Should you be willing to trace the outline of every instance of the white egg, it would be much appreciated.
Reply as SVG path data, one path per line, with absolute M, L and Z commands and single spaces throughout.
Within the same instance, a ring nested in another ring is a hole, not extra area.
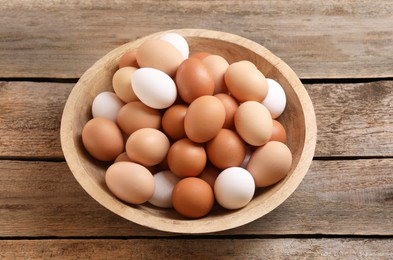
M 185 38 L 179 34 L 175 33 L 167 33 L 160 36 L 160 39 L 165 41 L 171 44 L 178 49 L 180 53 L 181 53 L 184 59 L 187 59 L 189 56 L 189 46 Z
M 284 91 L 281 85 L 276 81 L 272 79 L 268 78 L 267 80 L 268 84 L 268 92 L 266 97 L 263 101 L 262 103 L 269 111 L 270 112 L 273 119 L 278 118 L 283 112 L 285 108 L 286 104 L 286 96 Z
M 251 200 L 255 192 L 255 184 L 254 180 L 252 176 L 246 169 L 239 167 L 231 167 L 222 171 L 218 176 L 215 182 L 214 187 L 214 192 L 217 202 L 223 207 L 227 209 L 238 209 L 243 207 L 248 204 Z
M 117 115 L 120 109 L 124 104 L 116 94 L 112 92 L 102 92 L 95 97 L 92 104 L 92 113 L 93 117 L 103 117 L 111 120 L 115 122 L 116 122 Z
M 176 184 L 180 179 L 180 178 L 173 174 L 171 171 L 167 170 L 168 171 L 163 171 L 159 172 L 154 175 L 155 189 L 153 195 L 149 200 L 149 204 L 150 203 L 155 206 L 163 208 L 168 208 L 172 207 L 172 193 L 173 189 Z
M 139 68 L 133 73 L 131 79 L 131 83 L 133 90 L 135 94 L 141 102 L 150 107 L 156 109 L 162 109 L 166 108 L 170 106 L 175 102 L 177 95 L 177 91 L 175 83 L 172 78 L 165 73 L 157 69 L 151 68 Z

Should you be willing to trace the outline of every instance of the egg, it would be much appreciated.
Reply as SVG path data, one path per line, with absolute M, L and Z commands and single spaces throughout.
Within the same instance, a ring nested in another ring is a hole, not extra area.
M 207 160 L 207 156 L 204 147 L 201 145 L 193 142 L 187 138 L 183 138 L 173 143 L 169 149 L 167 157 L 169 169 L 176 175 L 179 177 L 194 177 L 199 175 L 205 167 Z
M 139 164 L 131 162 L 118 162 L 111 165 L 107 170 L 105 174 L 105 182 L 109 189 L 116 197 L 125 202 L 133 204 L 141 204 L 149 200 L 152 196 L 155 188 L 153 175 L 152 175 L 147 168 Z
M 215 181 L 221 171 L 221 170 L 217 168 L 209 163 L 198 177 L 202 179 L 208 183 L 212 188 L 213 190 Z
M 184 125 L 186 134 L 188 138 L 195 142 L 200 143 L 206 142 L 213 138 L 219 132 L 223 125 L 225 121 L 225 108 L 221 101 L 217 98 L 213 96 L 201 96 L 191 103 L 187 110 L 184 121 Z
M 267 95 L 263 101 L 262 104 L 268 109 L 271 114 L 272 118 L 275 119 L 279 117 L 283 112 L 285 110 L 286 104 L 286 97 L 285 92 L 281 85 L 276 81 L 272 79 L 268 78 L 267 80 L 268 86 L 268 91 Z
M 229 66 L 229 63 L 222 57 L 218 55 L 208 55 L 208 56 L 202 59 L 203 64 L 210 70 L 213 76 L 214 84 L 214 94 L 221 93 L 226 93 L 228 92 L 225 81 L 224 76 L 226 71 Z
M 254 101 L 248 101 L 241 104 L 236 111 L 234 118 L 234 124 L 237 131 L 244 141 L 251 145 L 258 146 L 262 145 L 269 141 L 271 137 L 272 133 L 273 125 L 272 119 L 269 111 L 261 103 Z
M 175 210 L 180 214 L 186 217 L 191 218 L 199 218 L 204 216 L 208 214 L 211 210 L 214 204 L 214 196 L 213 191 L 209 184 L 203 180 L 199 178 L 193 177 L 188 177 L 179 181 L 175 186 L 172 193 L 172 203 Z
M 240 102 L 251 101 L 255 101 L 262 102 L 266 96 L 268 91 L 268 86 L 267 81 L 265 77 L 253 64 L 248 61 L 241 61 L 230 64 L 224 76 L 227 87 L 231 94 Z
M 223 127 L 226 128 L 231 128 L 233 127 L 234 115 L 239 105 L 237 101 L 231 96 L 227 94 L 223 93 L 219 93 L 213 96 L 217 97 L 223 104 L 225 109 L 225 119 Z
M 205 52 L 196 52 L 192 54 L 188 57 L 191 58 L 196 58 L 202 60 L 206 57 L 210 55 L 211 55 L 211 53 Z
M 170 106 L 175 102 L 177 95 L 177 89 L 175 83 L 172 78 L 163 72 L 157 69 L 151 68 L 141 68 L 132 73 L 131 84 L 134 92 L 138 99 L 146 105 L 152 108 L 157 109 L 161 109 L 166 108 Z
M 96 96 L 93 101 L 92 106 L 92 113 L 93 117 L 103 117 L 113 121 L 116 122 L 117 115 L 119 111 L 124 104 L 115 93 L 111 92 L 102 92 Z
M 278 121 L 277 120 L 273 120 L 273 126 L 272 137 L 271 135 L 270 141 L 279 141 L 283 143 L 286 143 L 286 131 L 282 124 Z
M 136 50 L 131 50 L 126 52 L 120 57 L 119 62 L 119 68 L 126 67 L 134 67 L 139 68 L 139 66 L 136 59 Z
M 187 110 L 187 106 L 182 104 L 176 104 L 167 109 L 164 113 L 162 117 L 162 127 L 165 134 L 169 136 L 172 140 L 178 140 L 186 137 L 186 135 L 184 127 L 184 120 Z
M 221 129 L 215 137 L 207 143 L 206 148 L 207 156 L 209 161 L 215 166 L 220 169 L 223 169 L 236 166 L 240 166 L 243 161 L 247 151 L 246 146 L 244 142 L 240 136 L 235 132 L 231 130 L 227 129 Z
M 159 37 L 159 39 L 167 42 L 173 45 L 182 55 L 184 59 L 187 59 L 189 56 L 189 47 L 187 42 L 185 38 L 182 36 L 180 34 L 171 32 L 172 33 L 166 33 Z
M 128 157 L 126 152 L 124 152 L 120 154 L 115 158 L 114 163 L 124 161 L 128 161 L 129 163 L 130 159 Z
M 214 187 L 214 191 L 215 197 L 218 203 L 223 207 L 227 209 L 237 209 L 241 208 L 245 206 L 250 202 L 254 195 L 255 191 L 255 185 L 254 180 L 252 176 L 248 171 L 243 168 L 239 167 L 231 167 L 222 171 L 218 176 L 215 182 Z
M 126 152 L 131 161 L 139 163 L 145 166 L 151 166 L 156 165 L 163 161 L 165 158 L 169 149 L 170 145 L 169 139 L 160 131 L 156 129 L 152 128 L 144 128 L 137 130 L 130 135 L 126 143 Z
M 82 141 L 84 146 L 90 155 L 99 160 L 104 161 L 111 161 L 115 159 L 119 154 L 123 152 L 124 148 L 123 136 L 119 128 L 113 121 L 106 118 L 101 117 L 97 117 L 88 121 L 84 126 L 82 130 Z
M 179 96 L 188 104 L 192 102 L 197 98 L 204 95 L 212 95 L 214 91 L 214 79 L 212 74 L 200 59 L 193 58 L 189 58 L 182 62 L 177 71 L 175 80 Z
M 128 135 L 132 134 L 135 131 L 142 128 L 152 128 L 159 129 L 161 126 L 161 116 L 160 111 L 149 107 L 139 101 L 135 101 L 128 103 L 122 107 L 119 111 L 117 118 L 117 122 L 120 128 Z
M 152 177 L 154 177 L 155 187 L 154 192 L 152 196 L 148 201 L 150 203 L 155 206 L 163 208 L 171 208 L 172 206 L 172 192 L 175 186 L 180 180 L 180 178 L 175 175 L 171 172 L 167 170 L 165 171 L 161 171 L 157 173 Z
M 250 159 L 246 168 L 252 175 L 255 181 L 256 187 L 264 187 L 269 186 L 276 183 L 285 177 L 289 172 L 291 168 L 292 162 L 292 156 L 291 152 L 288 147 L 284 144 L 280 142 L 276 141 L 271 141 L 264 145 L 260 147 L 252 154 Z
M 115 73 L 112 79 L 112 84 L 114 91 L 116 94 L 123 102 L 128 103 L 132 101 L 137 101 L 138 99 L 133 90 L 131 84 L 131 77 L 133 73 L 138 69 L 134 67 L 123 67 L 118 70 Z
M 183 62 L 184 58 L 179 50 L 170 43 L 159 39 L 151 39 L 142 43 L 138 48 L 136 55 L 137 62 L 141 68 L 153 68 L 159 70 L 163 72 L 171 77 L 175 76 L 177 70 L 181 63 Z

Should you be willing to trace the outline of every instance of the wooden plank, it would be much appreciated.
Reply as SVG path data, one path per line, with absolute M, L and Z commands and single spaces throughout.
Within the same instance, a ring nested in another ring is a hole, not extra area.
M 316 152 L 315 157 L 362 156 L 366 157 L 377 156 L 393 156 L 393 97 L 393 81 L 374 81 L 376 82 L 349 84 L 309 84 L 305 85 L 313 102 L 316 114 L 318 131 Z M 62 112 L 67 98 L 74 84 L 34 82 L 0 82 L 0 137 L 0 157 L 13 158 L 48 158 L 63 159 L 60 143 L 60 136 L 59 131 Z
M 322 234 L 337 235 L 374 235 L 393 236 L 393 214 L 393 159 L 362 159 L 364 160 L 313 161 L 311 168 L 301 184 L 288 200 L 267 215 L 245 226 L 219 233 L 214 235 L 232 235 L 239 234 L 272 235 Z M 49 236 L 63 237 L 108 236 L 112 237 L 125 236 L 169 236 L 169 233 L 160 232 L 131 223 L 107 210 L 92 199 L 75 180 L 64 162 L 10 161 L 0 160 L 0 237 L 26 237 Z
M 157 31 L 180 28 L 199 28 L 225 31 L 243 36 L 262 44 L 285 61 L 303 78 L 354 78 L 393 77 L 393 2 L 388 0 L 336 1 L 320 2 L 299 0 L 293 1 L 187 1 L 119 1 L 111 2 L 94 0 L 90 1 L 47 1 L 41 2 L 17 0 L 0 2 L 0 57 L 0 77 L 18 77 L 77 78 L 97 60 L 111 50 L 127 42 Z
M 390 259 L 393 253 L 391 246 L 393 239 L 349 239 L 337 238 L 331 239 L 327 238 L 319 239 L 296 239 L 292 238 L 280 239 L 261 239 L 256 239 L 143 239 L 109 240 L 102 239 L 96 240 L 12 240 L 0 241 L 0 257 L 4 259 L 51 259 L 55 258 L 68 259 L 168 259 L 182 259 L 186 257 L 194 259 L 309 259 Z

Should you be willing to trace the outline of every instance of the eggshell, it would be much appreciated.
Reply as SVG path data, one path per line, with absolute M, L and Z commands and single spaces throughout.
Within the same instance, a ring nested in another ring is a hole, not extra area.
M 147 168 L 139 164 L 131 162 L 118 162 L 111 165 L 107 170 L 105 174 L 105 181 L 109 189 L 116 197 L 125 202 L 133 204 L 140 204 L 145 202 L 151 198 L 154 192 L 154 179 L 152 175 Z
M 248 171 L 243 168 L 239 167 L 230 167 L 221 172 L 218 176 L 215 182 L 214 187 L 214 191 L 215 197 L 218 203 L 223 207 L 227 209 L 238 209 L 243 207 L 247 205 L 251 200 L 255 192 L 255 185 L 254 180 L 252 176 Z
M 248 101 L 241 104 L 237 110 L 234 116 L 234 121 L 235 127 L 238 133 L 242 138 L 246 142 L 251 145 L 258 146 L 262 145 L 269 141 L 271 137 L 272 133 L 273 125 L 272 119 L 270 113 L 261 103 L 254 101 Z
M 188 138 L 195 142 L 201 143 L 206 142 L 212 139 L 219 132 L 223 125 L 225 120 L 225 108 L 221 101 L 217 98 L 213 96 L 202 96 L 193 101 L 188 108 L 185 118 L 184 125 L 186 134 Z
M 272 135 L 270 139 L 270 141 L 279 141 L 285 144 L 286 142 L 286 131 L 282 124 L 278 121 L 277 120 L 273 120 L 273 128 Z
M 272 118 L 275 119 L 279 117 L 283 112 L 285 110 L 286 104 L 286 97 L 285 92 L 281 85 L 276 81 L 272 79 L 268 78 L 267 80 L 268 86 L 268 91 L 267 95 L 263 101 L 262 104 L 268 109 L 271 114 Z
M 250 65 L 250 62 L 246 61 L 241 61 L 230 64 L 225 74 L 225 82 L 230 93 L 240 102 L 251 101 L 255 101 L 262 102 L 267 95 L 268 87 L 267 81 L 265 77 L 254 65 Z
M 117 122 L 119 126 L 126 134 L 130 135 L 135 131 L 142 128 L 152 128 L 159 129 L 161 126 L 161 116 L 160 111 L 149 107 L 139 101 L 135 101 L 128 103 L 121 108 L 118 114 L 117 118 Z
M 233 127 L 234 115 L 239 105 L 237 101 L 231 96 L 227 94 L 223 93 L 219 93 L 213 96 L 217 97 L 223 103 L 225 110 L 225 119 L 223 127 L 226 128 L 231 128 Z
M 177 95 L 177 91 L 175 83 L 168 75 L 161 71 L 157 69 L 151 68 L 141 68 L 132 73 L 131 84 L 134 92 L 138 99 L 146 105 L 152 108 L 159 109 L 166 108 L 170 106 L 175 102 Z
M 136 59 L 136 50 L 131 50 L 124 53 L 119 60 L 119 68 L 126 67 L 134 67 L 139 68 L 139 66 Z
M 154 177 L 155 187 L 154 192 L 152 196 L 149 200 L 148 202 L 155 206 L 163 208 L 171 208 L 172 206 L 172 192 L 174 188 L 174 187 L 180 179 L 180 178 L 175 175 L 171 172 L 167 170 L 168 171 L 161 171 L 157 173 L 152 177 Z
M 117 115 L 119 111 L 124 104 L 115 93 L 111 92 L 102 92 L 96 96 L 93 101 L 92 106 L 92 113 L 93 117 L 103 117 L 115 122 L 116 122 Z
M 190 58 L 196 58 L 202 60 L 206 57 L 210 55 L 211 55 L 211 53 L 205 52 L 194 52 L 196 53 L 192 53 L 189 57 Z
M 177 33 L 172 32 L 170 33 L 166 33 L 159 37 L 160 40 L 163 40 L 171 44 L 175 47 L 176 47 L 178 51 L 182 54 L 183 58 L 186 59 L 189 57 L 189 47 L 187 42 L 185 38 L 179 34 Z
M 207 160 L 207 156 L 204 147 L 201 145 L 193 142 L 187 138 L 183 138 L 173 143 L 169 149 L 167 157 L 169 167 L 172 172 L 179 177 L 191 177 L 198 176 L 202 171 L 205 167 Z
M 136 56 L 137 62 L 141 68 L 146 67 L 150 68 L 154 68 L 163 72 L 172 77 L 176 74 L 177 69 L 184 59 L 182 55 L 177 48 L 170 43 L 159 39 L 150 39 L 141 44 L 138 49 Z
M 215 166 L 220 169 L 223 169 L 236 166 L 240 166 L 243 161 L 246 154 L 246 146 L 243 140 L 239 137 L 237 133 L 231 130 L 227 129 L 221 129 L 215 137 L 207 143 L 206 148 L 207 156 L 209 161 Z
M 215 87 L 214 90 L 214 94 L 221 93 L 227 93 L 228 91 L 225 81 L 224 76 L 226 71 L 229 66 L 229 63 L 222 57 L 218 55 L 210 55 L 202 59 L 203 64 L 207 67 L 207 69 L 211 71 L 213 78 Z
M 145 166 L 151 166 L 156 165 L 163 161 L 166 156 L 170 146 L 170 143 L 168 139 L 165 134 L 158 130 L 153 128 L 142 128 L 132 133 L 129 137 L 126 144 L 126 152 L 131 161 L 139 163 Z
M 202 179 L 208 183 L 212 188 L 213 190 L 215 181 L 219 174 L 220 174 L 221 170 L 210 164 L 207 164 L 205 168 L 202 172 L 198 177 Z
M 114 90 L 116 94 L 123 102 L 128 103 L 132 101 L 137 101 L 138 99 L 133 90 L 131 84 L 131 80 L 132 74 L 138 69 L 134 67 L 123 67 L 118 70 L 115 73 L 112 79 L 112 85 Z
M 172 195 L 172 203 L 175 210 L 180 214 L 186 217 L 193 218 L 199 218 L 204 216 L 208 214 L 211 210 L 214 204 L 214 196 L 213 191 L 209 184 L 203 180 L 199 178 L 193 177 L 189 177 L 181 180 L 176 184 L 173 190 Z
M 90 155 L 99 160 L 104 161 L 111 161 L 115 159 L 119 154 L 123 152 L 124 144 L 122 134 L 120 130 L 116 124 L 112 121 L 108 119 L 102 117 L 98 117 L 90 120 L 86 123 L 82 130 L 82 141 L 84 146 Z
M 291 168 L 292 162 L 292 156 L 291 152 L 288 147 L 284 144 L 280 142 L 276 141 L 271 141 L 264 145 L 260 147 L 252 154 L 250 159 L 246 168 L 252 175 L 255 181 L 256 187 L 264 187 L 269 186 L 276 183 L 285 177 L 289 172 Z
M 187 110 L 187 106 L 182 104 L 176 104 L 167 109 L 164 113 L 162 117 L 162 127 L 165 134 L 169 136 L 172 140 L 178 140 L 186 137 L 186 135 L 184 127 L 184 120 Z
M 214 91 L 214 79 L 212 74 L 204 64 L 201 60 L 194 58 L 189 58 L 182 62 L 177 71 L 175 80 L 179 95 L 186 103 L 190 103 L 200 96 L 207 95 L 212 95 Z

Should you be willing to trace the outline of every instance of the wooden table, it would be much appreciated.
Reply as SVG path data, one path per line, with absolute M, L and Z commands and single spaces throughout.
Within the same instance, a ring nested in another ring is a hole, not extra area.
M 223 258 L 256 259 L 326 258 L 331 259 L 388 259 L 393 257 L 393 10 L 393 2 L 388 0 L 334 1 L 137 1 L 44 1 L 0 0 L 0 249 L 0 259 L 12 259 L 59 258 L 63 259 L 136 258 L 185 258 L 214 259 Z M 63 107 L 72 88 L 84 71 L 109 51 L 124 43 L 154 32 L 177 28 L 202 28 L 225 31 L 241 35 L 262 44 L 290 65 L 299 76 L 307 89 L 315 107 L 318 127 L 318 138 L 315 156 L 310 169 L 301 185 L 287 201 L 268 215 L 245 226 L 219 233 L 193 236 L 170 234 L 149 229 L 129 222 L 108 211 L 91 198 L 74 179 L 64 159 L 60 145 L 59 130 Z

